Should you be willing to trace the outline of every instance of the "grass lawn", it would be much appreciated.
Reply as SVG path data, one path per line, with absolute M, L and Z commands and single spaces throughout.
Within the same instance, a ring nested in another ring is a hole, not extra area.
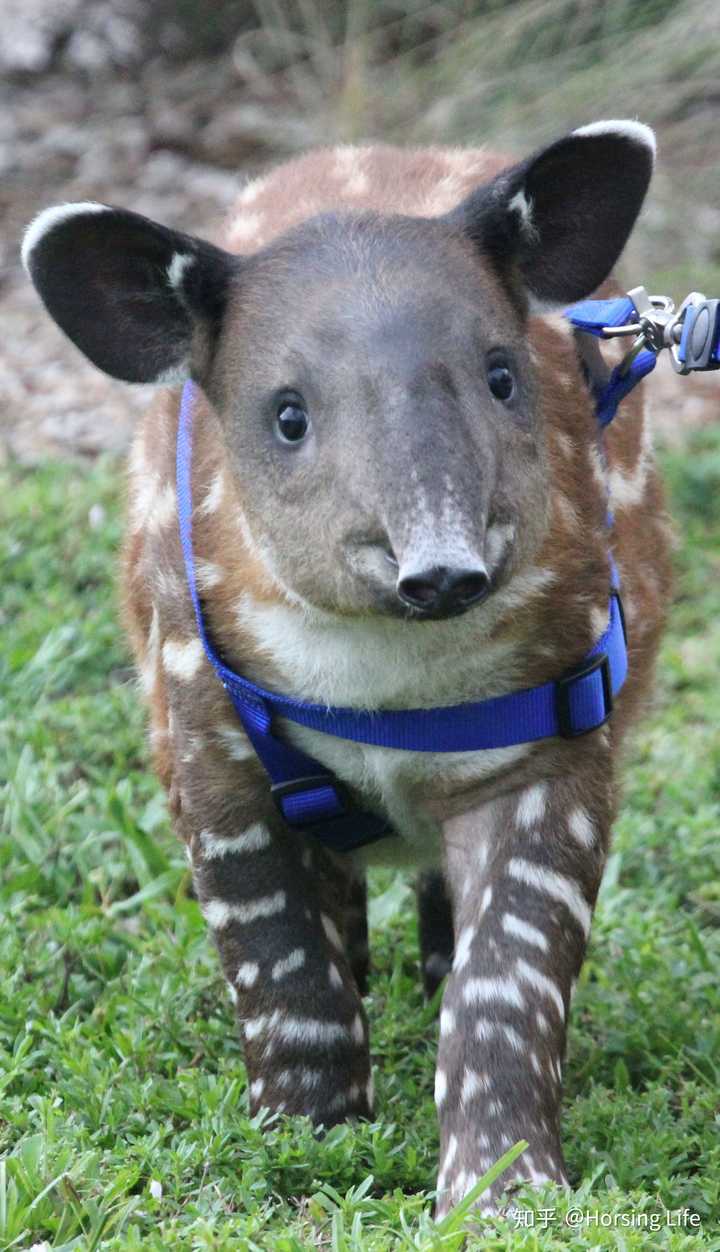
M 438 1143 L 432 1094 L 436 1023 L 420 996 L 415 925 L 406 882 L 383 872 L 374 879 L 371 1019 L 378 1120 L 315 1136 L 305 1119 L 248 1117 L 244 1073 L 231 1005 L 156 784 L 147 767 L 142 714 L 117 621 L 114 591 L 122 468 L 108 461 L 87 469 L 55 463 L 30 471 L 9 465 L 0 471 L 0 775 L 7 773 L 0 842 L 0 1249 L 159 1249 L 458 1249 L 463 1243 L 463 1213 L 436 1227 L 430 1218 Z M 656 711 L 638 735 L 628 769 L 626 796 L 571 1022 L 563 1127 L 569 1167 L 579 1189 L 568 1198 L 549 1189 L 518 1200 L 534 1213 L 521 1228 L 493 1222 L 470 1246 L 492 1248 L 720 1248 L 720 435 L 716 430 L 665 460 L 679 527 L 678 598 L 663 651 Z M 580 1207 L 621 1223 L 654 1213 L 660 1230 L 565 1224 L 567 1210 Z M 697 1213 L 702 1226 L 664 1225 L 666 1209 Z M 545 1230 L 542 1208 L 556 1210 Z

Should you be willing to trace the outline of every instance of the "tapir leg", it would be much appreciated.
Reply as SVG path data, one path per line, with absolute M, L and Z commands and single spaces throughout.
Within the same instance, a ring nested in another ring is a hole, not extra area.
M 558 1127 L 567 1016 L 572 986 L 582 962 L 605 858 L 610 815 L 609 762 L 596 760 L 596 770 L 586 778 L 552 779 L 445 823 L 448 871 L 456 922 L 456 943 L 452 972 L 446 985 L 441 1016 L 436 1095 L 441 1131 L 441 1161 L 438 1185 L 438 1209 L 441 1214 L 462 1198 L 489 1166 L 519 1139 L 527 1139 L 530 1148 L 479 1202 L 493 1208 L 507 1183 L 517 1179 L 567 1181 Z

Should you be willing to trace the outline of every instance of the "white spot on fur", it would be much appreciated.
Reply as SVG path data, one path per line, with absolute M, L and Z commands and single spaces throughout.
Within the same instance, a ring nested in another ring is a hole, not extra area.
M 336 926 L 332 919 L 326 913 L 321 913 L 320 916 L 321 923 L 326 936 L 331 944 L 339 951 L 344 951 L 344 945 Z
M 243 761 L 255 756 L 254 751 L 247 737 L 243 731 L 235 727 L 221 726 L 216 730 L 216 736 L 229 756 L 235 761 Z
M 480 1092 L 488 1091 L 489 1085 L 487 1076 L 483 1074 L 479 1074 L 471 1068 L 467 1067 L 464 1072 L 463 1083 L 461 1093 L 461 1102 L 464 1104 L 470 1101 Z
M 521 1009 L 525 1007 L 525 1001 L 515 981 L 506 977 L 482 977 L 467 980 L 463 994 L 466 1003 L 478 1003 L 490 1001 L 501 1001 Z
M 186 271 L 194 263 L 196 259 L 194 255 L 187 253 L 175 253 L 166 270 L 167 278 L 170 285 L 182 298 L 182 288 L 184 281 Z
M 277 1083 L 283 1087 L 298 1086 L 309 1088 L 313 1088 L 319 1086 L 323 1079 L 324 1075 L 322 1070 L 305 1067 L 291 1070 L 287 1069 L 280 1072 L 277 1076 Z
M 166 483 L 155 497 L 147 515 L 145 525 L 150 533 L 157 533 L 163 528 L 176 520 L 177 512 L 177 499 L 175 487 L 170 483 Z
M 512 858 L 508 864 L 507 869 L 509 876 L 530 886 L 562 902 L 581 927 L 585 936 L 589 934 L 591 922 L 591 910 L 577 883 L 563 875 L 521 858 Z
M 343 986 L 343 981 L 337 966 L 334 962 L 329 962 L 328 971 L 330 985 L 337 989 L 341 989 Z
M 463 969 L 469 960 L 470 950 L 476 934 L 475 928 L 471 926 L 466 926 L 460 933 L 456 947 L 453 965 L 453 969 L 457 972 Z
M 232 1000 L 233 1004 L 237 1005 L 239 999 L 237 989 L 233 984 L 228 982 L 228 991 Z
M 498 1028 L 495 1023 L 491 1022 L 484 1018 L 479 1018 L 476 1023 L 475 1033 L 477 1038 L 481 1040 L 487 1040 L 495 1036 Z
M 168 639 L 164 642 L 162 649 L 163 664 L 166 671 L 174 677 L 184 682 L 191 681 L 197 674 L 204 658 L 204 651 L 202 643 L 198 637 L 187 641 Z
M 301 1044 L 311 1044 L 331 1042 L 348 1036 L 348 1030 L 343 1024 L 336 1022 L 329 1022 L 306 1018 L 288 1018 L 280 1022 L 277 1032 L 285 1042 Z
M 258 1078 L 250 1084 L 250 1095 L 252 1100 L 258 1100 L 261 1096 L 264 1089 L 264 1081 L 262 1078 Z
M 454 1161 L 457 1154 L 458 1144 L 458 1140 L 456 1135 L 452 1134 L 448 1142 L 448 1147 L 443 1162 L 442 1168 L 444 1173 L 447 1173 Z
M 209 925 L 215 929 L 221 929 L 233 922 L 248 924 L 259 918 L 269 917 L 283 911 L 286 906 L 286 894 L 284 890 L 280 890 L 271 895 L 260 897 L 243 904 L 229 903 L 219 899 L 207 901 L 201 909 Z
M 288 974 L 296 971 L 304 966 L 306 957 L 304 948 L 299 947 L 291 951 L 288 956 L 279 960 L 273 965 L 271 974 L 273 981 L 278 981 Z
M 645 419 L 642 426 L 640 455 L 631 473 L 626 474 L 618 468 L 612 469 L 607 477 L 610 507 L 614 510 L 631 507 L 640 503 L 644 497 L 649 473 L 652 466 L 652 438 L 650 422 Z
M 436 1106 L 440 1106 L 446 1098 L 447 1090 L 447 1079 L 445 1073 L 441 1069 L 437 1069 L 435 1077 L 434 1096 Z
M 443 1008 L 440 1015 L 440 1035 L 444 1037 L 452 1033 L 455 1028 L 455 1016 L 452 1010 L 448 1008 Z
M 248 989 L 256 984 L 259 974 L 259 965 L 254 962 L 243 962 L 239 967 L 236 976 L 236 981 L 243 989 Z
M 139 674 L 141 687 L 145 695 L 149 696 L 152 692 L 157 678 L 158 669 L 160 636 L 159 631 L 159 617 L 157 608 L 153 605 L 151 624 L 146 645 L 146 654 L 139 668 Z
M 589 848 L 593 846 L 595 839 L 595 832 L 592 823 L 588 814 L 584 809 L 579 807 L 572 812 L 568 820 L 568 828 L 573 838 L 584 848 Z
M 356 1014 L 352 1026 L 352 1038 L 355 1043 L 362 1044 L 365 1039 L 365 1034 L 363 1022 L 360 1014 Z
M 503 1024 L 501 1028 L 505 1037 L 515 1052 L 522 1053 L 526 1051 L 526 1043 L 522 1036 L 511 1026 L 507 1024 Z
M 251 1040 L 257 1037 L 267 1029 L 270 1019 L 267 1015 L 261 1015 L 255 1018 L 245 1020 L 242 1024 L 242 1029 L 246 1039 Z
M 259 235 L 262 224 L 262 219 L 260 215 L 256 213 L 244 213 L 236 218 L 232 223 L 231 232 L 233 242 L 239 244 L 246 243 L 255 238 Z
M 580 525 L 580 517 L 578 511 L 568 497 L 559 491 L 554 497 L 553 504 L 559 516 L 562 525 L 567 529 L 575 533 Z
M 222 858 L 226 856 L 257 851 L 264 849 L 270 844 L 270 835 L 263 823 L 255 823 L 242 833 L 236 836 L 226 838 L 215 835 L 210 830 L 202 830 L 201 836 L 204 859 L 213 859 Z
M 549 1027 L 549 1023 L 542 1011 L 538 1010 L 535 1015 L 536 1022 L 539 1030 L 544 1034 L 548 1033 Z
M 521 827 L 528 829 L 541 822 L 546 810 L 546 797 L 547 789 L 546 784 L 540 783 L 532 786 L 524 791 L 517 806 L 516 819 Z
M 187 586 L 183 577 L 177 572 L 171 569 L 159 569 L 155 568 L 154 573 L 155 586 L 159 602 L 174 599 L 185 598 L 187 591 Z
M 221 566 L 213 562 L 205 560 L 197 560 L 195 563 L 195 578 L 198 589 L 202 591 L 208 591 L 216 587 L 223 581 L 224 573 Z
M 349 1032 L 346 1027 L 340 1023 L 323 1021 L 311 1018 L 287 1016 L 276 1010 L 270 1014 L 262 1014 L 245 1022 L 243 1027 L 246 1038 L 253 1039 L 264 1033 L 294 1045 L 310 1045 L 331 1042 L 342 1038 L 347 1040 Z M 270 1046 L 266 1045 L 265 1052 L 270 1051 Z
M 485 558 L 489 573 L 492 573 L 498 565 L 506 548 L 513 538 L 515 533 L 515 526 L 511 524 L 494 524 L 488 528 L 485 538 Z
M 130 515 L 132 526 L 137 529 L 145 525 L 158 496 L 160 489 L 160 474 L 156 471 L 142 471 L 133 478 L 131 486 Z
M 225 491 L 224 471 L 220 468 L 214 476 L 209 488 L 201 503 L 197 506 L 197 510 L 198 515 L 205 516 L 211 515 L 218 510 L 223 499 Z
M 557 984 L 541 971 L 521 958 L 516 961 L 516 970 L 521 980 L 531 985 L 537 990 L 549 997 L 555 1006 L 561 1019 L 564 1020 L 565 1010 L 563 998 Z
M 591 628 L 594 639 L 599 639 L 604 633 L 608 627 L 609 623 L 609 611 L 606 605 L 601 608 L 597 606 L 592 606 L 590 615 L 591 619 Z
M 519 220 L 521 232 L 528 240 L 536 239 L 537 231 L 534 225 L 532 210 L 532 200 L 528 200 L 525 194 L 524 188 L 520 188 L 508 203 L 508 209 L 517 214 Z
M 536 927 L 517 916 L 511 913 L 504 913 L 502 920 L 502 925 L 505 932 L 521 939 L 537 947 L 542 951 L 548 951 L 548 942 L 546 936 Z
M 523 574 L 516 575 L 511 581 L 507 588 L 497 594 L 498 603 L 504 612 L 511 608 L 517 608 L 544 591 L 557 581 L 558 576 L 555 571 L 548 569 L 535 569 Z
M 206 745 L 206 740 L 204 736 L 198 735 L 188 734 L 185 740 L 185 749 L 182 754 L 181 760 L 185 764 L 193 762 Z

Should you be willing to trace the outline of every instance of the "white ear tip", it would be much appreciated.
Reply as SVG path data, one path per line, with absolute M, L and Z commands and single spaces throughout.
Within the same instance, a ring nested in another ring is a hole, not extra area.
M 29 273 L 29 262 L 31 254 L 44 236 L 64 221 L 74 216 L 91 213 L 110 211 L 110 206 L 105 205 L 94 202 L 77 202 L 52 206 L 41 211 L 29 224 L 24 235 L 21 252 L 23 266 Z
M 576 129 L 571 133 L 576 136 L 586 136 L 590 137 L 606 134 L 614 134 L 622 136 L 642 145 L 650 150 L 654 159 L 656 152 L 656 139 L 653 130 L 645 124 L 633 119 L 612 119 L 598 121 Z

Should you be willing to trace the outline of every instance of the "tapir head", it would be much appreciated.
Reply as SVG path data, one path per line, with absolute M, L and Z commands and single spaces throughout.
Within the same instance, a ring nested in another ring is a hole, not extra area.
M 244 533 L 251 535 L 271 574 L 292 597 L 330 612 L 444 618 L 477 606 L 541 545 L 547 523 L 549 490 L 536 373 L 528 348 L 527 314 L 563 306 L 590 293 L 605 279 L 627 240 L 649 184 L 654 154 L 652 132 L 637 123 L 607 121 L 575 131 L 479 187 L 448 215 L 432 218 L 341 212 L 313 218 L 251 256 L 237 256 L 127 211 L 96 204 L 68 205 L 46 211 L 28 228 L 24 262 L 51 316 L 93 363 L 120 380 L 165 384 L 191 378 L 203 388 L 218 415 L 244 515 Z

